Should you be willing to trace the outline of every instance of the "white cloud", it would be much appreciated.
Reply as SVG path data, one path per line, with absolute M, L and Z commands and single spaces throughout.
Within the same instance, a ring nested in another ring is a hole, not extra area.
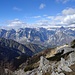
M 46 27 L 51 24 L 50 23 L 49 21 L 44 19 L 45 20 L 38 20 L 34 25 L 34 27 L 41 27 L 44 26 L 42 27 L 46 26 Z
M 74 26 L 73 24 L 75 24 L 75 9 L 73 8 L 67 8 L 69 9 L 65 9 L 61 11 L 59 15 L 53 16 L 47 16 L 49 15 L 45 16 L 46 20 L 45 24 L 43 21 L 38 22 L 41 24 L 50 25 L 50 26 L 53 25 L 59 25 L 63 26 L 61 25 L 66 26 L 64 25 L 69 26 L 73 25 Z
M 22 11 L 22 9 L 17 7 L 13 7 L 13 10 L 18 11 Z
M 65 9 L 61 11 L 59 15 L 57 14 L 56 16 L 44 15 L 43 14 L 44 19 L 43 20 L 41 16 L 41 20 L 38 20 L 35 24 L 35 25 L 40 26 L 51 26 L 49 27 L 54 26 L 74 26 L 75 22 L 75 11 L 74 13 L 75 9 L 73 8 L 67 8 L 69 9 Z M 71 11 L 72 11 L 72 12 L 71 13 Z
M 25 19 L 34 19 L 41 18 L 41 16 L 37 15 L 39 16 L 37 16 L 25 17 Z
M 56 2 L 60 3 L 60 2 L 64 4 L 68 2 L 75 2 L 75 0 L 56 0 Z
M 34 16 L 31 18 L 41 18 L 41 16 Z
M 59 15 L 54 16 L 46 15 L 40 16 L 40 15 L 29 17 L 27 17 L 28 20 L 33 19 L 35 19 L 35 22 L 31 24 L 26 23 L 19 20 L 20 19 L 11 20 L 13 21 L 8 21 L 8 22 L 7 25 L 8 23 L 7 27 L 16 28 L 14 29 L 19 28 L 20 28 L 24 27 L 22 28 L 27 27 L 33 27 L 44 26 L 48 27 L 47 26 L 53 27 L 51 26 L 73 26 L 71 27 L 75 26 L 75 11 L 74 13 L 75 9 L 75 8 L 67 8 L 69 9 L 65 9 L 61 11 Z
M 42 16 L 46 17 L 49 15 L 45 14 Z
M 58 20 L 62 21 L 64 17 L 65 16 L 57 16 L 53 19 L 56 21 Z
M 70 15 L 75 14 L 75 9 L 73 8 L 67 8 L 69 9 L 64 9 L 62 12 L 63 15 Z
M 42 3 L 41 3 L 39 7 L 39 9 L 42 9 L 46 7 L 46 5 Z
M 58 2 L 66 3 L 69 2 L 70 0 L 56 0 Z M 72 1 L 72 0 L 71 0 Z
M 54 19 L 54 16 L 47 16 L 46 18 L 50 19 Z
M 53 21 L 56 23 L 64 24 L 65 25 L 66 24 L 68 26 L 72 24 L 75 24 L 75 9 L 71 8 L 67 8 L 69 9 L 65 9 L 60 13 L 61 14 L 57 16 L 53 18 L 55 19 Z
M 63 3 L 65 3 L 71 0 L 62 0 Z
M 63 23 L 71 24 L 75 23 L 75 14 L 71 15 L 67 15 L 63 20 Z
M 13 28 L 17 29 L 18 28 L 22 28 L 27 27 L 28 24 L 23 22 L 18 19 L 16 19 L 12 20 L 8 21 L 7 25 L 8 23 L 7 27 L 9 28 Z

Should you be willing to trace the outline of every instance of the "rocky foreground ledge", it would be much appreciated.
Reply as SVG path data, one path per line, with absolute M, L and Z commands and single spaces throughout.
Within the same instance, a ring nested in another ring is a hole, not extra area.
M 75 69 L 70 67 L 73 65 L 75 65 L 75 48 L 72 48 L 68 46 L 63 47 L 57 48 L 59 50 L 56 50 L 56 51 L 52 57 L 49 57 L 47 58 L 43 56 L 40 57 L 39 65 L 38 68 L 34 68 L 34 69 L 30 71 L 24 72 L 24 70 L 20 69 L 19 71 L 15 71 L 15 74 L 20 75 L 70 75 L 68 74 L 72 75 L 73 72 L 74 74 L 74 70 L 72 69 Z M 53 59 L 56 58 L 60 60 L 55 60 L 51 61 L 51 59 Z

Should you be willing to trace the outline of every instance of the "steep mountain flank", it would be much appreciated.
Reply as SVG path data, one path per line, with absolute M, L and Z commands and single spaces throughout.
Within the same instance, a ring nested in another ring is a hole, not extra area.
M 31 57 L 34 53 L 28 48 L 25 46 L 15 41 L 6 39 L 4 38 L 0 38 L 0 66 L 3 66 L 9 68 L 13 70 L 17 68 L 18 68 L 18 66 L 27 60 L 27 58 Z M 9 66 L 10 63 L 10 68 Z

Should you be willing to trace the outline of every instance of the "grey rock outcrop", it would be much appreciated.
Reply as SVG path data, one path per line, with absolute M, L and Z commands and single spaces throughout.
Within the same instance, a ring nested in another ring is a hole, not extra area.
M 42 56 L 40 58 L 40 62 L 39 67 L 34 69 L 30 71 L 24 72 L 24 71 L 20 69 L 20 70 L 15 72 L 15 74 L 20 75 L 35 75 L 35 74 L 39 75 L 43 75 L 43 71 L 44 72 L 46 73 L 50 67 L 49 62 L 47 59 Z
M 53 71 L 51 75 L 66 75 L 64 73 L 60 73 L 56 72 Z
M 75 51 L 75 49 L 72 48 L 67 45 L 62 45 L 64 46 L 60 46 L 59 49 L 57 46 L 57 53 L 62 53 L 62 55 L 68 53 L 68 52 L 72 52 Z
M 40 58 L 40 63 L 39 68 L 43 67 L 44 66 L 49 65 L 49 61 L 45 58 L 42 56 Z
M 21 70 L 15 71 L 15 74 L 17 75 L 25 75 L 25 74 L 24 70 L 20 69 Z
M 70 58 L 70 60 L 72 63 L 75 62 L 75 50 L 73 53 L 69 54 Z
M 42 56 L 40 58 L 40 63 L 38 69 L 42 71 L 40 72 L 45 72 L 45 74 L 48 70 L 49 67 L 50 69 L 50 65 L 48 60 Z
M 72 71 L 69 67 L 64 58 L 61 58 L 60 64 L 58 66 L 58 72 L 64 71 L 68 72 L 72 72 Z
M 50 75 L 65 75 L 65 73 L 69 72 L 73 72 L 71 68 L 69 67 L 74 64 L 75 60 L 75 51 L 74 53 L 75 50 L 73 48 L 69 47 L 62 47 L 64 48 L 60 48 L 60 50 L 57 50 L 57 55 L 59 52 L 61 60 L 57 61 L 48 61 L 51 59 L 47 60 L 45 57 L 41 56 L 40 58 L 39 65 L 39 67 L 34 69 L 30 71 L 27 71 L 25 74 L 25 72 L 21 74 L 24 75 L 42 75 L 46 73 L 50 73 Z M 65 57 L 66 54 L 67 57 Z M 63 49 L 63 53 L 62 51 Z M 54 57 L 55 57 L 55 56 L 54 55 Z M 63 56 L 63 57 L 62 58 L 62 56 Z M 58 59 L 58 58 L 57 57 L 57 59 Z

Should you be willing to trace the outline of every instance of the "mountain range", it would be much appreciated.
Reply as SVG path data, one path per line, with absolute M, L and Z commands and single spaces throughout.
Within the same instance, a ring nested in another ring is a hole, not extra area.
M 2 38 L 3 37 L 7 39 L 11 39 L 23 44 L 31 43 L 36 44 L 44 45 L 45 46 L 49 46 L 47 45 L 52 46 L 58 46 L 69 43 L 75 38 L 75 27 L 64 27 L 56 28 L 58 27 L 54 28 L 55 27 L 51 28 L 46 28 L 40 27 L 42 28 L 20 28 L 16 30 L 14 29 L 7 30 L 5 29 L 0 29 L 0 37 Z

